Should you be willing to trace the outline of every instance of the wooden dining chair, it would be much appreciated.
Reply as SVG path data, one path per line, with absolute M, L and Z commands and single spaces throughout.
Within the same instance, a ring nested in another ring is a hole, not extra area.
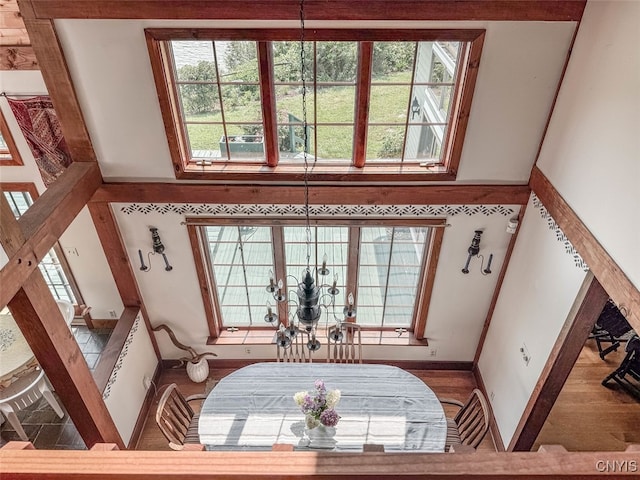
M 291 339 L 291 343 L 287 346 L 284 346 L 279 343 L 278 338 L 276 338 L 277 352 L 277 361 L 280 362 L 308 363 L 312 363 L 312 352 L 307 345 L 310 339 L 310 335 L 306 330 L 296 329 L 296 335 Z
M 200 394 L 192 395 L 186 398 L 179 391 L 175 383 L 167 386 L 158 403 L 156 414 L 156 421 L 163 434 L 169 442 L 169 447 L 175 450 L 183 450 L 185 444 L 199 444 L 198 426 L 199 413 L 195 413 L 189 402 L 206 398 L 206 394 Z
M 444 404 L 457 405 L 460 409 L 453 418 L 447 418 L 447 435 L 445 449 L 448 452 L 451 445 L 468 445 L 474 448 L 478 446 L 485 436 L 489 427 L 489 411 L 487 402 L 480 390 L 474 389 L 466 403 L 451 399 L 441 399 L 440 402 Z
M 341 322 L 340 324 L 330 328 L 328 331 L 328 362 L 339 363 L 362 363 L 361 326 L 353 322 Z

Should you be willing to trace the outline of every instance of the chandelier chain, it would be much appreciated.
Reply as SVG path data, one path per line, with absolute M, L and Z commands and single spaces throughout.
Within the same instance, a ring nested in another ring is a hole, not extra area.
M 306 69 L 305 46 L 305 23 L 304 0 L 300 0 L 299 8 L 301 29 L 300 40 L 300 54 L 301 70 L 302 92 L 303 133 L 303 148 L 304 170 L 303 181 L 304 179 L 304 208 L 306 224 L 306 241 L 307 253 L 306 257 L 307 263 L 307 269 L 310 269 L 311 245 L 311 231 L 310 224 L 309 203 L 308 154 L 307 150 L 308 140 L 307 110 L 306 97 Z

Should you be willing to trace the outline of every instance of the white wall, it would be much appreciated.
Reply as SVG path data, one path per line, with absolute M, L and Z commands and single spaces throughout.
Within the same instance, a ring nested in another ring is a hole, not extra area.
M 640 147 L 640 53 L 640 1 L 588 1 L 538 163 L 539 167 L 592 233 L 622 269 L 636 287 L 640 287 L 640 257 L 638 253 L 640 242 Z
M 514 213 L 487 212 L 480 206 L 476 214 L 457 213 L 446 218 L 451 225 L 445 231 L 427 324 L 426 334 L 429 340 L 429 348 L 400 346 L 364 347 L 365 358 L 382 359 L 469 361 L 473 360 L 500 269 L 511 237 L 506 231 L 509 218 L 517 213 L 519 206 L 507 205 L 503 208 Z M 207 346 L 206 341 L 209 334 L 193 256 L 186 227 L 182 224 L 186 215 L 171 211 L 171 206 L 159 205 L 164 213 L 153 211 L 142 213 L 138 211 L 126 213 L 121 209 L 128 204 L 114 204 L 113 210 L 152 325 L 168 323 L 182 343 L 194 346 L 198 351 L 213 350 L 222 358 L 247 358 L 262 359 L 274 357 L 274 345 L 251 345 L 251 352 L 247 354 L 243 345 L 223 345 Z M 480 253 L 486 257 L 493 252 L 492 274 L 484 277 L 480 272 L 480 260 L 474 259 L 471 265 L 471 274 L 465 275 L 461 273 L 475 229 L 484 229 Z M 173 270 L 166 273 L 162 257 L 151 255 L 151 272 L 142 272 L 139 268 L 138 248 L 144 252 L 145 264 L 151 249 L 149 226 L 157 227 Z M 156 334 L 163 358 L 179 358 L 185 354 L 173 346 L 163 331 Z M 451 206 L 451 210 L 462 211 L 461 206 Z M 429 355 L 432 349 L 436 349 L 436 356 Z M 317 355 L 325 356 L 323 350 Z
M 86 206 L 62 235 L 59 242 L 63 249 L 72 248 L 78 255 L 64 254 L 77 281 L 86 304 L 92 307 L 91 314 L 94 319 L 118 318 L 124 309 L 90 215 Z M 11 110 L 5 98 L 0 98 L 0 105 L 24 164 L 23 166 L 0 166 L 0 182 L 27 182 L 34 183 L 40 195 L 46 190 L 34 158 Z M 10 94 L 48 94 L 40 71 L 0 71 L 0 90 Z M 0 253 L 0 266 L 4 266 L 8 260 L 3 249 Z M 115 316 L 110 312 L 115 312 Z
M 492 182 L 527 183 L 575 27 L 572 22 L 309 22 L 307 27 L 416 28 L 486 28 L 486 36 L 466 139 L 457 182 Z M 137 179 L 175 181 L 144 35 L 144 27 L 225 27 L 298 28 L 298 22 L 216 22 L 105 20 L 56 20 L 56 26 L 105 180 Z
M 566 319 L 586 274 L 584 270 L 576 265 L 573 255 L 567 252 L 564 244 L 541 215 L 539 210 L 530 201 L 512 254 L 479 361 L 479 369 L 487 389 L 498 426 L 504 443 L 508 445 L 551 350 Z M 532 359 L 527 366 L 523 360 L 520 349 L 524 343 Z
M 129 442 L 145 398 L 147 391 L 143 383 L 144 377 L 153 378 L 158 362 L 141 314 L 139 314 L 125 343 L 121 354 L 115 366 L 103 395 L 105 403 L 120 434 L 125 444 Z

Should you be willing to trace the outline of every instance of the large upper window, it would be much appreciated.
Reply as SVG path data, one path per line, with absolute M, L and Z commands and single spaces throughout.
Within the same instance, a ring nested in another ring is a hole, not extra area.
M 355 174 L 363 180 L 396 174 L 407 180 L 410 175 L 420 179 L 454 179 L 457 169 L 473 91 L 483 35 L 479 30 L 440 31 L 418 30 L 314 30 L 307 35 L 302 56 L 298 30 L 211 30 L 185 31 L 149 29 L 147 35 L 172 156 L 178 176 L 184 178 L 222 178 L 249 179 L 260 173 L 277 173 L 283 178 L 300 179 L 305 156 L 315 164 L 311 176 L 328 179 L 332 173 Z M 303 56 L 305 77 L 303 83 L 301 63 Z M 308 128 L 304 132 L 305 111 Z
M 330 272 L 327 276 L 316 276 L 317 285 L 335 285 L 339 291 L 329 309 L 323 315 L 320 327 L 331 326 L 333 321 L 343 319 L 343 310 L 349 294 L 353 294 L 357 311 L 357 322 L 366 328 L 381 331 L 412 331 L 424 328 L 424 319 L 418 319 L 418 311 L 426 313 L 427 305 L 420 305 L 421 300 L 430 296 L 421 294 L 430 284 L 426 277 L 434 274 L 435 269 L 426 267 L 429 261 L 429 245 L 442 230 L 431 228 L 442 223 L 431 221 L 422 224 L 396 225 L 386 222 L 374 227 L 351 225 L 337 225 L 327 222 L 311 226 L 309 236 L 305 226 L 293 220 L 280 221 L 278 225 L 231 224 L 232 219 L 217 225 L 212 221 L 198 219 L 195 225 L 188 226 L 200 237 L 202 251 L 195 255 L 207 264 L 200 272 L 209 272 L 210 278 L 201 278 L 201 283 L 212 284 L 211 295 L 205 294 L 205 301 L 210 303 L 215 330 L 243 328 L 274 328 L 264 321 L 267 307 L 274 308 L 286 324 L 295 314 L 296 289 L 307 266 L 313 271 L 325 262 Z M 290 301 L 277 304 L 266 290 L 270 280 L 276 283 L 281 280 L 283 293 Z M 326 295 L 323 299 L 325 304 L 330 297 Z

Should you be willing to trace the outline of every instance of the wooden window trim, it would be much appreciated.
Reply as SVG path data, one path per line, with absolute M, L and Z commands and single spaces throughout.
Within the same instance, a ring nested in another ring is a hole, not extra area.
M 0 109 L 0 132 L 7 145 L 7 152 L 2 151 L 1 153 L 10 155 L 11 159 L 0 159 L 0 166 L 22 166 L 23 164 L 22 158 L 16 145 L 12 134 L 8 126 L 4 114 Z M 31 197 L 35 200 L 35 197 Z
M 78 305 L 84 304 L 84 300 L 66 257 L 59 241 L 56 241 L 52 247 L 60 263 L 60 265 L 64 273 Z M 10 192 L 27 192 L 31 197 L 33 203 L 38 199 L 39 195 L 35 184 L 30 182 L 0 182 L 0 190 Z M 85 322 L 90 325 L 92 319 L 89 312 L 85 316 Z
M 276 278 L 284 278 L 284 226 L 302 226 L 306 224 L 306 220 L 297 217 L 259 218 L 203 217 L 187 217 L 185 221 L 192 249 L 209 332 L 208 344 L 215 343 L 225 329 L 216 295 L 206 241 L 201 233 L 200 227 L 215 225 L 252 225 L 271 228 L 274 261 Z M 426 345 L 424 334 L 429 307 L 446 220 L 442 219 L 375 219 L 375 224 L 399 227 L 410 226 L 433 227 L 429 237 L 423 257 L 418 290 L 418 302 L 415 307 L 411 325 L 407 330 L 411 336 L 411 345 Z M 310 219 L 310 226 L 349 226 L 346 289 L 353 293 L 357 304 L 357 291 L 359 264 L 360 227 L 371 226 L 372 220 L 368 218 L 333 218 L 329 219 Z M 267 325 L 239 326 L 237 330 L 273 330 L 272 326 Z M 365 330 L 385 332 L 394 331 L 396 327 L 384 327 L 362 326 Z M 278 313 L 286 325 L 287 315 L 284 305 L 278 304 Z
M 353 164 L 316 164 L 308 176 L 311 181 L 328 181 L 347 178 L 351 181 L 450 181 L 456 179 L 474 90 L 485 31 L 480 29 L 399 30 L 395 29 L 360 30 L 309 29 L 305 41 L 359 41 L 359 58 L 362 62 L 356 82 L 356 105 L 354 133 Z M 271 41 L 299 41 L 299 29 L 164 29 L 150 28 L 144 29 L 174 170 L 177 179 L 185 180 L 264 181 L 267 174 L 270 181 L 302 181 L 304 173 L 299 165 L 278 164 L 277 133 L 275 114 L 275 90 L 271 67 L 273 62 L 269 47 Z M 419 161 L 404 163 L 365 162 L 367 119 L 365 96 L 370 88 L 370 71 L 371 41 L 434 41 L 439 40 L 461 41 L 468 42 L 459 62 L 449 121 L 447 140 L 443 147 L 443 163 L 422 167 Z M 165 42 L 171 40 L 207 40 L 212 38 L 222 41 L 249 40 L 258 42 L 258 59 L 265 139 L 272 140 L 266 142 L 265 162 L 216 162 L 212 163 L 191 161 L 191 153 L 182 123 L 178 95 L 171 70 L 170 51 Z

